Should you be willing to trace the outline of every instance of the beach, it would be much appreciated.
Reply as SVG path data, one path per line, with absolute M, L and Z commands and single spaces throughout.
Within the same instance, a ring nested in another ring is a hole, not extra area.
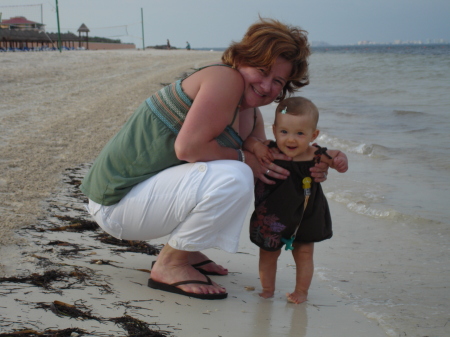
M 17 53 L 0 53 L 2 67 L 0 83 L 0 211 L 0 277 L 21 277 L 57 269 L 67 274 L 47 288 L 13 281 L 0 283 L 0 334 L 25 329 L 35 330 L 79 328 L 94 336 L 125 336 L 130 334 L 112 318 L 130 316 L 149 324 L 151 329 L 166 335 L 182 337 L 199 336 L 363 336 L 368 337 L 389 336 L 442 337 L 450 334 L 449 299 L 448 224 L 431 218 L 428 228 L 419 225 L 424 221 L 411 222 L 413 215 L 379 216 L 385 212 L 360 212 L 367 204 L 367 192 L 361 192 L 356 201 L 349 191 L 350 179 L 369 184 L 370 177 L 363 176 L 364 169 L 358 144 L 339 142 L 324 127 L 325 138 L 319 139 L 319 143 L 339 147 L 349 154 L 351 171 L 341 176 L 334 172 L 323 186 L 329 200 L 334 229 L 333 238 L 315 246 L 315 271 L 308 302 L 298 305 L 286 302 L 285 293 L 294 289 L 295 266 L 289 252 L 283 252 L 278 265 L 277 290 L 274 299 L 264 300 L 259 297 L 258 251 L 248 238 L 248 227 L 243 227 L 238 254 L 229 254 L 211 248 L 206 255 L 230 269 L 230 275 L 212 278 L 227 288 L 230 297 L 221 301 L 204 301 L 153 290 L 147 287 L 148 270 L 157 256 L 147 253 L 117 250 L 117 246 L 97 240 L 100 230 L 54 231 L 49 229 L 91 220 L 84 209 L 85 199 L 78 190 L 78 184 L 101 149 L 142 102 L 165 83 L 169 83 L 193 68 L 220 61 L 221 52 L 173 50 L 92 51 Z M 82 308 L 96 318 L 76 319 L 54 313 L 55 300 Z M 269 137 L 273 105 L 263 109 Z M 149 243 L 157 248 L 166 243 L 162 238 Z M 310 96 L 321 97 L 320 90 L 313 86 Z M 318 109 L 326 105 L 328 97 L 323 97 Z M 325 125 L 329 107 L 321 117 Z M 372 210 L 378 199 L 372 197 Z
M 39 202 L 52 191 L 57 184 L 64 169 L 82 163 L 92 161 L 106 142 L 111 138 L 139 104 L 165 83 L 172 81 L 186 71 L 201 64 L 219 60 L 220 54 L 204 52 L 187 54 L 184 50 L 173 54 L 155 50 L 146 52 L 120 51 L 111 51 L 12 53 L 1 54 L 1 110 L 0 119 L 1 170 L 0 191 L 3 234 L 0 239 L 1 244 L 7 243 L 12 238 L 7 232 L 33 221 L 40 212 Z

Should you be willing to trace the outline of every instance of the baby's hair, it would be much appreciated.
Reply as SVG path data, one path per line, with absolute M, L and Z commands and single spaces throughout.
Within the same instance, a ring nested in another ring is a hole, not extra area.
M 300 96 L 296 96 L 285 99 L 278 104 L 276 110 L 275 121 L 278 114 L 288 114 L 297 116 L 310 115 L 313 123 L 314 128 L 317 128 L 319 117 L 319 113 L 318 109 L 314 103 L 308 99 Z

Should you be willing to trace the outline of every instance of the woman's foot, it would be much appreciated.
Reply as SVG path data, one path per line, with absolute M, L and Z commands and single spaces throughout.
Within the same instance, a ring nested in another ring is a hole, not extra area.
M 308 293 L 306 292 L 295 292 L 295 291 L 292 293 L 286 293 L 287 301 L 292 303 L 299 304 L 304 302 L 307 301 L 307 297 Z
M 157 282 L 170 285 L 174 283 L 185 281 L 207 281 L 207 277 L 191 266 L 189 259 L 189 255 L 193 253 L 183 251 L 175 250 L 167 244 L 160 253 L 156 262 L 151 271 L 151 279 Z M 199 284 L 195 283 L 179 285 L 177 287 L 187 293 L 202 294 L 222 294 L 226 293 L 226 289 L 214 282 L 210 285 L 206 284 Z
M 191 252 L 188 256 L 188 260 L 190 264 L 194 266 L 199 271 L 208 275 L 227 275 L 229 270 L 222 266 L 217 264 L 213 261 L 209 260 L 207 256 L 200 252 Z M 209 261 L 208 264 L 204 262 Z

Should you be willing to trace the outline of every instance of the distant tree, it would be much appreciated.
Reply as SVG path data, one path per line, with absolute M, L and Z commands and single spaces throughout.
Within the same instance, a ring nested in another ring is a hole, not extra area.
M 94 37 L 89 36 L 88 39 L 89 42 L 95 42 L 112 43 L 121 43 L 121 40 L 119 39 L 111 39 L 102 37 L 98 37 L 94 36 Z

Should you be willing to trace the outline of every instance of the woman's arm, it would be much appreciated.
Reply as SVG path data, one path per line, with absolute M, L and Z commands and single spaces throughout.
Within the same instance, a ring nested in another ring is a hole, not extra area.
M 208 161 L 223 159 L 237 159 L 238 155 L 235 149 L 220 146 L 216 139 L 232 121 L 243 92 L 244 84 L 242 77 L 237 71 L 230 68 L 229 67 L 208 67 L 192 75 L 184 80 L 182 84 L 183 89 L 188 96 L 193 99 L 193 103 L 187 114 L 186 118 L 175 142 L 175 150 L 178 158 L 187 162 Z

